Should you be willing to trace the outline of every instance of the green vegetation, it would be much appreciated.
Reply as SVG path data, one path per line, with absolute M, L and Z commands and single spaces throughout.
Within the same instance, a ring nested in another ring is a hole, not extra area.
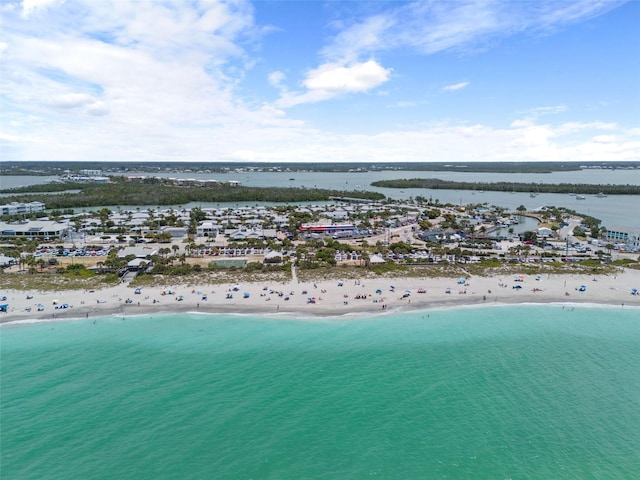
M 371 185 L 376 187 L 393 188 L 413 188 L 430 189 L 477 190 L 511 192 L 524 192 L 555 193 L 598 194 L 597 193 L 635 195 L 640 194 L 640 185 L 621 185 L 563 184 L 522 183 L 508 182 L 461 182 L 429 178 L 414 178 L 412 179 L 400 179 L 375 181 Z
M 119 282 L 119 278 L 116 274 L 96 275 L 95 274 L 89 275 L 59 272 L 52 273 L 48 272 L 31 274 L 15 273 L 10 273 L 2 272 L 0 278 L 4 289 L 31 291 L 35 290 L 42 291 L 52 291 L 75 290 L 98 289 L 109 286 L 115 285 Z M 86 272 L 94 273 L 88 270 Z
M 110 184 L 80 183 L 45 184 L 0 191 L 12 195 L 4 198 L 5 202 L 20 202 L 39 201 L 45 203 L 48 209 L 63 209 L 83 207 L 93 207 L 107 205 L 179 205 L 194 202 L 281 202 L 325 201 L 334 196 L 344 196 L 372 200 L 382 200 L 385 196 L 377 192 L 355 191 L 348 192 L 333 190 L 296 188 L 267 188 L 236 186 L 221 184 L 206 187 L 196 186 L 177 186 L 166 180 L 152 178 L 136 181 L 128 181 L 122 177 L 113 177 Z M 61 192 L 56 195 L 48 195 L 47 192 Z

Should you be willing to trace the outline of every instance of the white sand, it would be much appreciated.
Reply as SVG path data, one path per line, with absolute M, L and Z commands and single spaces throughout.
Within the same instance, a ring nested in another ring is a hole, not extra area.
M 9 312 L 0 314 L 0 322 L 62 318 L 87 318 L 110 315 L 132 315 L 189 311 L 209 313 L 285 314 L 298 317 L 333 316 L 360 314 L 369 315 L 401 310 L 423 310 L 436 307 L 489 304 L 532 303 L 588 303 L 640 307 L 640 296 L 631 295 L 631 288 L 640 288 L 640 271 L 629 270 L 617 275 L 545 275 L 537 281 L 534 275 L 526 275 L 517 283 L 514 276 L 496 277 L 470 277 L 465 284 L 458 284 L 456 278 L 381 278 L 358 281 L 347 280 L 341 285 L 335 280 L 312 283 L 267 284 L 250 283 L 239 285 L 239 290 L 233 291 L 234 285 L 226 284 L 196 288 L 177 285 L 170 288 L 142 288 L 140 295 L 135 293 L 135 289 L 124 284 L 96 291 L 60 291 L 44 292 L 6 291 L 7 300 L 0 303 L 9 303 Z M 581 285 L 586 287 L 585 292 L 578 291 Z M 315 298 L 315 303 L 310 303 L 308 298 Z M 427 293 L 418 293 L 423 288 Z M 66 303 L 68 308 L 59 308 Z M 229 292 L 233 298 L 226 298 Z

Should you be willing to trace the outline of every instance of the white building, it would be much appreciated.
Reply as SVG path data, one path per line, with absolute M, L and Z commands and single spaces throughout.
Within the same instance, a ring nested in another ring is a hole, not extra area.
M 0 215 L 17 215 L 45 211 L 45 204 L 41 202 L 33 201 L 34 202 L 24 203 L 12 202 L 8 204 L 0 205 Z
M 210 237 L 215 238 L 222 229 L 222 228 L 219 224 L 215 224 L 209 221 L 205 221 L 200 223 L 197 227 L 197 231 L 196 232 L 198 237 Z
M 631 250 L 636 250 L 640 249 L 640 229 L 621 229 L 617 230 L 608 230 L 605 234 L 605 240 L 613 244 L 622 245 Z
M 542 237 L 549 237 L 553 235 L 553 231 L 549 228 L 547 227 L 541 227 L 537 229 L 537 236 Z
M 68 223 L 57 222 L 53 221 L 35 220 L 37 221 L 29 221 L 10 223 L 4 222 L 0 222 L 0 237 L 4 238 L 23 237 L 44 239 L 65 237 L 69 232 L 70 228 Z

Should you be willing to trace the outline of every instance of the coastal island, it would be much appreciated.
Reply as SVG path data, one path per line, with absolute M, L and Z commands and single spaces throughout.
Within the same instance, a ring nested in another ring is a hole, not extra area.
M 461 305 L 520 303 L 584 302 L 617 305 L 640 305 L 639 238 L 637 232 L 611 231 L 597 219 L 563 207 L 548 206 L 529 212 L 523 205 L 511 210 L 484 204 L 452 205 L 419 197 L 410 201 L 370 200 L 367 192 L 353 192 L 354 198 L 320 203 L 205 207 L 107 208 L 77 213 L 73 208 L 51 209 L 42 202 L 9 203 L 3 206 L 2 287 L 0 321 L 87 317 L 113 314 L 134 315 L 167 311 L 196 311 L 212 313 L 273 313 L 297 316 L 335 316 Z M 96 192 L 131 192 L 129 199 L 152 197 L 159 205 L 184 195 L 201 195 L 215 191 L 231 195 L 243 187 L 217 185 L 210 187 L 135 179 L 121 179 L 79 190 L 93 193 L 82 195 L 69 194 L 64 201 L 93 202 L 100 198 Z M 60 205 L 60 196 L 44 198 L 50 205 Z M 331 194 L 300 189 L 295 195 Z M 242 194 L 269 191 L 275 195 L 279 190 L 247 189 Z M 537 226 L 521 229 L 520 225 L 525 219 Z

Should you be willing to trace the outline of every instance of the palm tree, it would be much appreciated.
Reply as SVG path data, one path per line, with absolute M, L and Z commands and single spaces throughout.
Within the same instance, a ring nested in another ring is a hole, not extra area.
M 607 250 L 610 257 L 613 249 L 614 249 L 614 245 L 610 243 L 609 243 L 604 246 Z
M 32 255 L 27 255 L 25 259 L 27 266 L 28 264 L 29 269 L 29 273 L 35 273 L 35 269 L 36 261 L 35 257 Z

